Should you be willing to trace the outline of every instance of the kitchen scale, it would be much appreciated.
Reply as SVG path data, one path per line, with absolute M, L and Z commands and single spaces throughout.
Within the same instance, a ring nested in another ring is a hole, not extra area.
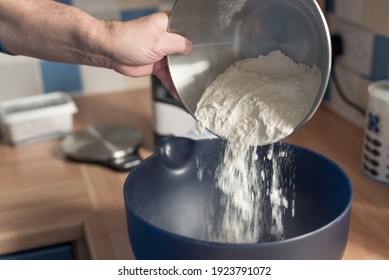
M 131 127 L 116 125 L 104 125 L 100 126 L 90 126 L 83 130 L 70 135 L 65 138 L 62 143 L 62 149 L 68 159 L 73 161 L 90 163 L 105 166 L 117 171 L 129 171 L 141 162 L 141 159 L 138 154 L 138 149 L 141 143 L 142 135 L 140 131 Z

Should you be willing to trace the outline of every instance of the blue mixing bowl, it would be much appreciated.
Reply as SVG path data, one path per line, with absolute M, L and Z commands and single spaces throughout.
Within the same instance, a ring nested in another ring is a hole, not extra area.
M 279 240 L 266 237 L 256 243 L 242 244 L 211 242 L 196 238 L 205 221 L 203 214 L 207 205 L 217 201 L 220 194 L 215 187 L 214 173 L 223 154 L 225 142 L 219 139 L 196 141 L 184 138 L 165 138 L 159 142 L 157 152 L 134 169 L 127 178 L 124 187 L 124 194 L 129 238 L 134 255 L 138 259 L 342 259 L 348 238 L 350 214 L 353 194 L 349 178 L 337 164 L 322 155 L 304 148 L 284 143 L 273 144 L 275 151 L 286 151 L 292 155 L 292 160 L 284 161 L 280 177 L 292 180 L 295 187 L 293 191 L 285 189 L 287 200 L 294 200 L 294 216 L 290 206 L 285 213 L 284 222 L 284 237 Z M 267 155 L 270 146 L 261 146 L 256 149 L 260 159 Z M 198 161 L 208 170 L 203 175 L 201 182 L 198 178 Z M 270 165 L 260 168 L 272 168 Z M 272 217 L 262 217 L 267 220 Z

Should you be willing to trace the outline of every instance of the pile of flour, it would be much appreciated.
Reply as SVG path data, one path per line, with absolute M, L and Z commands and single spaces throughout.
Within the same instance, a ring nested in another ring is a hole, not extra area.
M 195 114 L 201 131 L 206 127 L 215 134 L 236 144 L 243 146 L 256 146 L 276 142 L 289 136 L 308 114 L 314 102 L 321 84 L 321 72 L 316 65 L 312 67 L 300 63 L 296 63 L 280 51 L 273 51 L 269 55 L 238 61 L 219 76 L 215 80 L 206 90 L 198 104 Z
M 218 207 L 222 207 L 222 217 L 217 217 L 220 221 L 209 226 L 203 239 L 212 241 L 242 243 L 248 243 L 261 241 L 261 236 L 270 234 L 277 240 L 281 239 L 284 233 L 283 224 L 283 214 L 289 205 L 285 193 L 285 184 L 293 184 L 289 178 L 281 178 L 281 164 L 288 156 L 288 151 L 278 151 L 275 155 L 273 147 L 269 148 L 268 155 L 262 158 L 258 158 L 257 151 L 252 147 L 277 142 L 289 136 L 304 119 L 313 105 L 320 87 L 322 79 L 321 72 L 317 66 L 310 66 L 295 62 L 280 51 L 274 51 L 267 55 L 238 61 L 219 76 L 215 80 L 206 90 L 198 104 L 195 114 L 200 131 L 207 129 L 228 140 L 223 159 L 219 164 L 215 179 L 218 187 L 223 193 L 222 201 Z M 263 216 L 269 214 L 263 211 L 271 211 L 271 225 L 266 225 L 261 222 Z M 272 209 L 264 208 L 261 202 L 265 201 L 266 195 Z M 263 233 L 265 227 L 271 233 Z

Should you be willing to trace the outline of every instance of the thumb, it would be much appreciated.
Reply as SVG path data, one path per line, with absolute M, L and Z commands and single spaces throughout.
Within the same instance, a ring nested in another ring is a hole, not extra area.
M 172 54 L 187 54 L 191 53 L 193 49 L 193 45 L 191 41 L 177 34 L 167 32 L 163 42 L 165 54 L 167 55 Z

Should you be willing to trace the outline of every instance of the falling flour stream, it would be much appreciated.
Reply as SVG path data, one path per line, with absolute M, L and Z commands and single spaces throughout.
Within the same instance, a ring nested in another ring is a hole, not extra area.
M 208 87 L 199 102 L 195 113 L 200 131 L 208 129 L 217 135 L 228 140 L 222 161 L 219 165 L 215 176 L 217 187 L 223 194 L 220 204 L 222 208 L 221 216 L 210 219 L 211 223 L 206 228 L 201 238 L 210 241 L 238 243 L 251 243 L 263 240 L 264 236 L 278 240 L 284 236 L 283 215 L 289 206 L 294 214 L 293 201 L 286 201 L 285 186 L 294 188 L 292 180 L 280 176 L 284 164 L 294 159 L 288 150 L 274 150 L 272 145 L 265 157 L 259 158 L 254 147 L 277 142 L 289 136 L 304 119 L 313 105 L 322 81 L 321 73 L 318 67 L 297 63 L 280 51 L 274 51 L 267 55 L 241 60 L 231 66 Z M 271 223 L 266 225 L 262 217 L 271 214 Z M 271 207 L 264 207 L 266 198 Z M 201 172 L 201 162 L 197 163 Z

